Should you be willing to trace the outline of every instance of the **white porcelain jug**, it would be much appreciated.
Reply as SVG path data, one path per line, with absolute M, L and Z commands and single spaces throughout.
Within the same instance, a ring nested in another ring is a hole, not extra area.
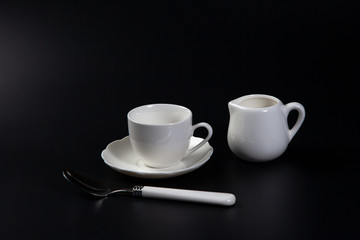
M 242 159 L 255 162 L 260 162 L 272 160 L 280 156 L 286 149 L 289 143 L 299 129 L 303 122 L 305 117 L 305 109 L 300 103 L 294 102 L 284 105 L 280 100 L 272 96 L 260 94 L 254 94 L 241 97 L 231 101 L 228 104 L 230 114 L 230 118 L 228 130 L 228 144 L 233 153 Z M 293 110 L 299 111 L 298 117 L 294 126 L 290 130 L 287 121 L 288 113 Z

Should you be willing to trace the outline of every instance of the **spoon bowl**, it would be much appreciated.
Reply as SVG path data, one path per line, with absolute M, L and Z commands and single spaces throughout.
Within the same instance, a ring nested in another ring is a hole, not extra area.
M 62 173 L 66 180 L 75 185 L 81 189 L 85 192 L 93 196 L 100 197 L 106 197 L 112 194 L 118 193 L 129 194 L 127 195 L 132 194 L 132 190 L 130 189 L 123 189 L 111 190 L 109 186 L 102 182 L 98 180 L 74 171 L 70 170 L 63 170 Z

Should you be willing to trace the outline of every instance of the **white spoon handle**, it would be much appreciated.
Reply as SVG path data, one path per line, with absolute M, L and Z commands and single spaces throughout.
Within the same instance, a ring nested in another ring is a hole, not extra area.
M 185 201 L 201 203 L 214 204 L 218 205 L 229 206 L 233 205 L 236 201 L 236 197 L 232 194 L 228 193 L 212 192 L 205 191 L 189 190 L 179 189 L 167 188 L 144 186 L 141 190 L 142 197 L 149 198 L 153 198 L 173 200 Z

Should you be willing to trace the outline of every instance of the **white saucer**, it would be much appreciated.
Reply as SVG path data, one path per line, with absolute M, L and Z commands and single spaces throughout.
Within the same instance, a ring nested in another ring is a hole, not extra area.
M 208 142 L 196 151 L 183 159 L 182 159 L 180 163 L 174 166 L 167 168 L 152 168 L 145 165 L 134 153 L 128 136 L 120 140 L 116 140 L 112 142 L 102 151 L 101 155 L 104 161 L 108 166 L 121 173 L 131 176 L 143 178 L 168 178 L 186 174 L 199 168 L 209 160 L 213 152 L 213 149 Z M 190 142 L 190 148 L 201 142 L 204 139 L 196 137 L 191 137 Z

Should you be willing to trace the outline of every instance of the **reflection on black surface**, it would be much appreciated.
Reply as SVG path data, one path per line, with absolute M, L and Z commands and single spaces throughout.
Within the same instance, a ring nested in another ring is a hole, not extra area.
M 239 197 L 243 207 L 243 214 L 246 214 L 246 218 L 249 226 L 253 226 L 255 231 L 256 226 L 263 225 L 263 234 L 269 234 L 279 233 L 282 231 L 288 231 L 290 226 L 296 221 L 297 221 L 293 214 L 299 191 L 301 191 L 301 183 L 299 183 L 298 175 L 298 171 L 295 166 L 289 165 L 285 163 L 279 164 L 275 163 L 256 165 L 250 165 L 246 162 L 243 166 L 247 169 L 243 169 L 239 175 L 243 175 L 240 178 L 241 183 L 239 186 L 240 192 Z
M 104 203 L 107 199 L 108 198 L 102 198 L 95 200 L 94 198 L 93 209 L 94 212 L 101 211 Z

